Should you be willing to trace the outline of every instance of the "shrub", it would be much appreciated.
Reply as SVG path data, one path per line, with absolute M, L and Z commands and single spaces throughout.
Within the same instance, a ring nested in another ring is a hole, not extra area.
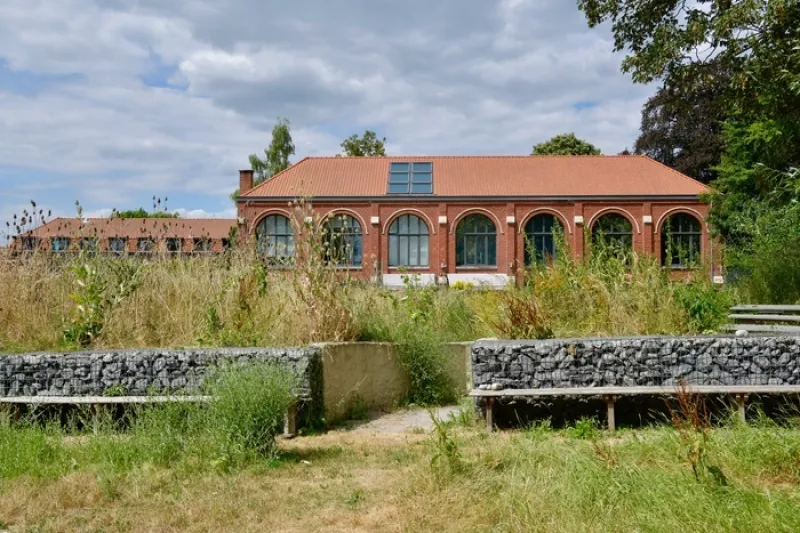
M 739 217 L 739 222 L 747 237 L 729 246 L 727 255 L 730 271 L 745 300 L 760 304 L 794 304 L 800 302 L 800 204 L 792 204 L 787 207 L 773 210 L 764 210 L 758 213 Z
M 687 316 L 689 329 L 695 332 L 704 333 L 717 331 L 727 320 L 728 313 L 733 302 L 733 295 L 728 289 L 717 287 L 705 280 L 694 280 L 686 283 L 679 283 L 675 285 L 675 293 Z
M 231 365 L 222 367 L 207 377 L 205 387 L 213 399 L 205 422 L 208 430 L 217 436 L 225 456 L 231 458 L 246 457 L 252 454 L 269 457 L 275 452 L 275 437 L 282 432 L 284 415 L 294 399 L 297 379 L 293 373 L 281 366 L 271 363 L 261 362 L 244 365 Z

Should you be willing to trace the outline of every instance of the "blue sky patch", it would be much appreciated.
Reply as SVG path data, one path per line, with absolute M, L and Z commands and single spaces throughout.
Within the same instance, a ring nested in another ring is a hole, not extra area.
M 69 83 L 76 83 L 85 79 L 81 74 L 58 75 L 37 73 L 25 70 L 12 70 L 4 59 L 0 59 L 0 92 L 4 91 L 25 96 L 35 96 L 48 89 L 57 86 L 62 86 Z

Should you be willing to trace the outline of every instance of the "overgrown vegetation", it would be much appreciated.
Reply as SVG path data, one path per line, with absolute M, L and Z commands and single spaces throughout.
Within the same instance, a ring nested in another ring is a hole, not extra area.
M 706 332 L 717 330 L 734 298 L 732 289 L 711 285 L 703 267 L 691 272 L 689 281 L 674 281 L 654 259 L 632 255 L 621 256 L 598 249 L 580 261 L 560 244 L 557 261 L 525 272 L 525 286 L 493 292 L 469 287 L 421 287 L 411 274 L 403 290 L 391 291 L 370 282 L 355 280 L 337 266 L 320 234 L 322 225 L 306 205 L 298 205 L 298 220 L 312 220 L 303 229 L 305 237 L 296 243 L 296 263 L 274 269 L 248 246 L 217 256 L 180 258 L 156 254 L 146 259 L 87 254 L 59 257 L 39 253 L 14 257 L 4 249 L 0 279 L 0 351 L 80 348 L 84 347 L 113 348 L 155 346 L 242 346 L 296 345 L 326 341 L 388 341 L 400 344 L 403 361 L 414 376 L 414 401 L 429 403 L 441 400 L 439 390 L 442 343 L 489 337 L 601 336 Z M 760 282 L 778 284 L 782 278 L 762 276 Z
M 296 378 L 288 371 L 274 364 L 254 363 L 247 365 L 233 365 L 221 368 L 207 379 L 207 392 L 213 399 L 208 403 L 169 403 L 138 407 L 123 418 L 112 417 L 109 409 L 100 413 L 73 412 L 65 427 L 58 418 L 51 419 L 34 409 L 22 419 L 12 424 L 7 414 L 0 423 L 0 478 L 10 478 L 23 475 L 57 478 L 77 469 L 96 470 L 99 477 L 121 476 L 147 465 L 193 472 L 226 471 L 260 460 L 269 460 L 275 456 L 275 437 L 282 432 L 284 414 L 292 401 Z M 69 445 L 69 439 L 79 438 L 84 444 L 75 446 Z
M 800 482 L 800 429 L 794 421 L 782 426 L 764 421 L 704 428 L 703 460 L 724 474 L 724 479 L 708 474 L 696 478 L 686 455 L 692 441 L 671 425 L 606 433 L 590 420 L 580 420 L 572 427 L 554 431 L 546 422 L 522 431 L 488 434 L 479 427 L 437 421 L 431 434 L 382 435 L 358 430 L 280 441 L 276 456 L 253 454 L 236 463 L 215 462 L 218 452 L 184 428 L 194 424 L 177 405 L 140 417 L 141 425 L 120 433 L 104 429 L 98 434 L 67 435 L 55 427 L 0 425 L 0 512 L 4 527 L 12 531 L 197 530 L 383 531 L 388 523 L 407 531 L 462 532 L 466 531 L 663 532 L 793 531 L 800 520 L 797 487 Z

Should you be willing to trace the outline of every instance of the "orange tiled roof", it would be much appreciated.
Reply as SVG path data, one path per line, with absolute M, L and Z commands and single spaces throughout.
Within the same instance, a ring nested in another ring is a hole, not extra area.
M 266 197 L 371 197 L 386 196 L 390 162 L 433 162 L 434 196 L 538 196 L 693 196 L 710 191 L 708 187 L 695 180 L 645 156 L 621 156 L 402 156 L 380 157 L 308 157 L 264 183 L 243 194 L 243 198 Z
M 78 218 L 57 218 L 29 232 L 31 236 L 48 237 L 62 236 L 67 237 L 99 237 L 103 238 L 118 237 L 134 239 L 139 237 L 188 238 L 200 237 L 215 239 L 227 238 L 231 227 L 236 225 L 236 221 L 232 219 L 168 219 L 150 218 L 132 219 L 110 218 L 92 218 L 82 220 Z

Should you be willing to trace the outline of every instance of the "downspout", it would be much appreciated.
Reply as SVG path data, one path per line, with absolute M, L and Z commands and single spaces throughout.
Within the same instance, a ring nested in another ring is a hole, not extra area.
M 714 242 L 713 237 L 711 234 L 710 227 L 708 223 L 706 223 L 708 235 L 709 235 L 711 260 L 710 261 L 710 273 L 712 284 L 714 279 Z M 711 197 L 709 205 L 709 215 L 713 208 L 713 197 Z

